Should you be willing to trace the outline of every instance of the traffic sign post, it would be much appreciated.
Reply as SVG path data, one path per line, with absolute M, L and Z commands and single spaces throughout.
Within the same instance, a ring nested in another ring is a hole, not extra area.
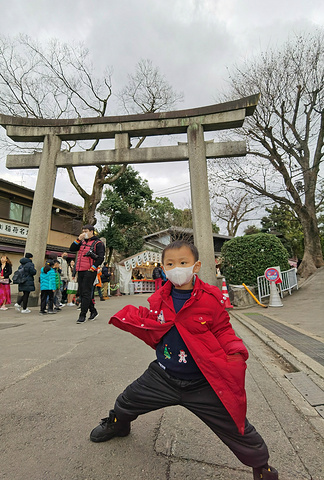
M 270 283 L 270 294 L 269 307 L 279 307 L 283 306 L 279 293 L 276 286 L 277 283 L 282 283 L 282 280 L 280 267 L 271 267 L 267 269 L 266 268 L 265 274 L 264 272 L 265 277 Z

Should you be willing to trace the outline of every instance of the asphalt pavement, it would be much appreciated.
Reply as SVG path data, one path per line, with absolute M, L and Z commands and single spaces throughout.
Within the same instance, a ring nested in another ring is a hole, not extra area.
M 32 313 L 25 315 L 15 311 L 13 307 L 0 312 L 1 360 L 0 393 L 1 408 L 0 453 L 0 479 L 13 480 L 108 480 L 112 479 L 189 480 L 252 480 L 251 470 L 240 463 L 233 455 L 201 421 L 181 407 L 172 407 L 145 415 L 133 422 L 131 435 L 100 444 L 90 442 L 89 433 L 113 406 L 115 398 L 127 385 L 141 374 L 154 357 L 154 351 L 138 339 L 107 324 L 110 316 L 127 304 L 146 305 L 149 294 L 115 297 L 96 304 L 100 315 L 95 321 L 77 325 L 78 312 L 75 307 L 65 307 L 57 315 L 40 316 L 37 307 L 31 307 Z M 323 302 L 324 268 L 289 296 L 285 296 L 282 307 L 230 309 L 232 324 L 237 333 L 244 341 L 249 351 L 246 385 L 248 400 L 248 417 L 267 442 L 270 453 L 270 464 L 278 468 L 281 480 L 324 480 L 324 425 L 322 397 L 324 388 L 323 345 L 324 341 Z

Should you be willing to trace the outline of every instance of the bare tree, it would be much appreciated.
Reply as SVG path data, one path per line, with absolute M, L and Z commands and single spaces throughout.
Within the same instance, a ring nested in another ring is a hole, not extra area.
M 101 77 L 96 76 L 89 56 L 89 52 L 82 43 L 75 46 L 64 44 L 55 39 L 50 41 L 45 47 L 25 35 L 13 38 L 0 37 L 0 111 L 10 115 L 40 118 L 61 118 L 89 116 L 106 116 L 108 103 L 112 94 L 111 71 L 107 68 Z M 91 194 L 87 193 L 78 182 L 73 167 L 67 168 L 70 180 L 84 201 L 83 218 L 84 223 L 96 223 L 95 212 L 102 195 L 103 185 L 113 183 L 125 170 L 126 166 L 122 165 L 117 173 L 109 166 L 98 166 L 96 171 Z M 97 140 L 87 147 L 85 143 L 67 143 L 66 148 L 71 151 L 75 146 L 88 150 L 93 150 L 99 145 Z
M 253 216 L 249 217 L 248 213 L 255 212 L 258 207 L 253 203 L 253 199 L 249 193 L 242 190 L 234 189 L 223 190 L 224 191 L 218 193 L 212 194 L 212 199 L 214 200 L 211 205 L 212 216 L 217 220 L 223 220 L 226 224 L 227 232 L 229 236 L 236 236 L 239 226 L 244 222 L 256 219 Z
M 183 94 L 176 92 L 161 73 L 158 68 L 153 65 L 151 60 L 147 59 L 141 59 L 137 64 L 135 73 L 128 75 L 128 84 L 119 92 L 118 96 L 124 109 L 128 113 L 144 113 L 171 110 L 178 102 L 183 101 Z
M 107 116 L 108 102 L 112 94 L 111 69 L 107 68 L 99 78 L 95 74 L 88 49 L 82 44 L 73 45 L 63 44 L 54 38 L 44 46 L 25 35 L 21 35 L 14 38 L 0 37 L 0 111 L 5 114 L 41 118 L 61 118 L 101 116 Z M 138 65 L 135 75 L 129 77 L 129 82 L 120 97 L 124 99 L 126 110 L 134 112 L 153 112 L 170 108 L 181 98 L 172 88 L 149 60 L 142 60 Z M 104 165 L 97 167 L 91 193 L 89 193 L 81 186 L 76 177 L 75 168 L 66 167 L 70 181 L 84 201 L 83 222 L 96 224 L 95 211 L 101 200 L 104 186 L 112 183 L 124 173 L 127 165 L 123 165 L 117 170 L 112 166 Z M 95 150 L 98 146 L 99 140 L 92 142 L 66 143 L 66 148 L 69 152 L 74 148 L 89 150 Z M 136 144 L 137 148 L 143 143 L 144 137 Z M 131 92 L 136 83 L 136 92 Z
M 242 67 L 236 66 L 230 75 L 231 91 L 227 98 L 241 97 L 257 92 L 261 94 L 259 104 L 254 115 L 247 119 L 241 134 L 249 136 L 249 159 L 235 159 L 226 163 L 230 168 L 226 170 L 228 178 L 234 179 L 251 191 L 293 209 L 301 222 L 304 234 L 304 254 L 299 273 L 307 277 L 323 264 L 323 260 L 316 211 L 319 206 L 316 202 L 316 193 L 323 156 L 324 112 L 324 30 L 318 30 L 312 34 L 303 34 L 289 41 L 279 50 L 270 49 L 254 60 L 248 60 Z
M 183 93 L 177 93 L 160 72 L 158 68 L 153 65 L 151 60 L 147 59 L 141 59 L 136 66 L 135 73 L 128 75 L 128 82 L 120 91 L 117 95 L 124 111 L 127 113 L 153 113 L 159 111 L 166 111 L 175 107 L 177 103 L 183 101 Z M 139 148 L 147 137 L 141 137 L 134 148 Z

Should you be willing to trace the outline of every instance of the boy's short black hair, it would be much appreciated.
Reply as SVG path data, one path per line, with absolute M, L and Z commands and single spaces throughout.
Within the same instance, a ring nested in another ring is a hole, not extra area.
M 164 262 L 165 252 L 170 249 L 179 249 L 184 246 L 188 247 L 191 251 L 194 257 L 196 263 L 197 260 L 198 262 L 199 257 L 199 253 L 197 247 L 192 243 L 185 240 L 176 240 L 165 247 L 162 253 L 162 265 Z

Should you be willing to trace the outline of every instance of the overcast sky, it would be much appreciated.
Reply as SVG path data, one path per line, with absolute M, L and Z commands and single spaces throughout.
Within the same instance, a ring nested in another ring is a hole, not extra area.
M 113 89 L 116 93 L 127 81 L 127 75 L 134 72 L 136 65 L 141 58 L 152 60 L 175 90 L 183 92 L 185 100 L 177 108 L 196 107 L 216 103 L 220 92 L 225 89 L 228 76 L 227 69 L 271 46 L 281 45 L 290 35 L 324 25 L 324 4 L 322 0 L 242 0 L 44 0 L 0 0 L 0 34 L 12 36 L 23 32 L 42 41 L 55 37 L 64 42 L 82 41 L 89 49 L 98 73 L 106 66 L 113 66 Z M 148 179 L 150 187 L 156 192 L 180 185 L 187 189 L 189 178 L 187 162 L 136 166 L 143 177 Z M 82 200 L 68 181 L 66 173 L 62 170 L 58 174 L 55 196 L 63 200 L 82 205 Z M 0 173 L 5 179 L 17 182 L 31 188 L 35 188 L 37 172 L 17 172 L 7 170 L 1 159 Z M 188 206 L 190 199 L 189 189 L 175 195 L 170 195 L 170 199 L 180 208 Z M 84 170 L 78 177 L 84 188 L 90 192 L 92 180 Z M 110 105 L 109 114 L 119 113 L 114 98 Z

